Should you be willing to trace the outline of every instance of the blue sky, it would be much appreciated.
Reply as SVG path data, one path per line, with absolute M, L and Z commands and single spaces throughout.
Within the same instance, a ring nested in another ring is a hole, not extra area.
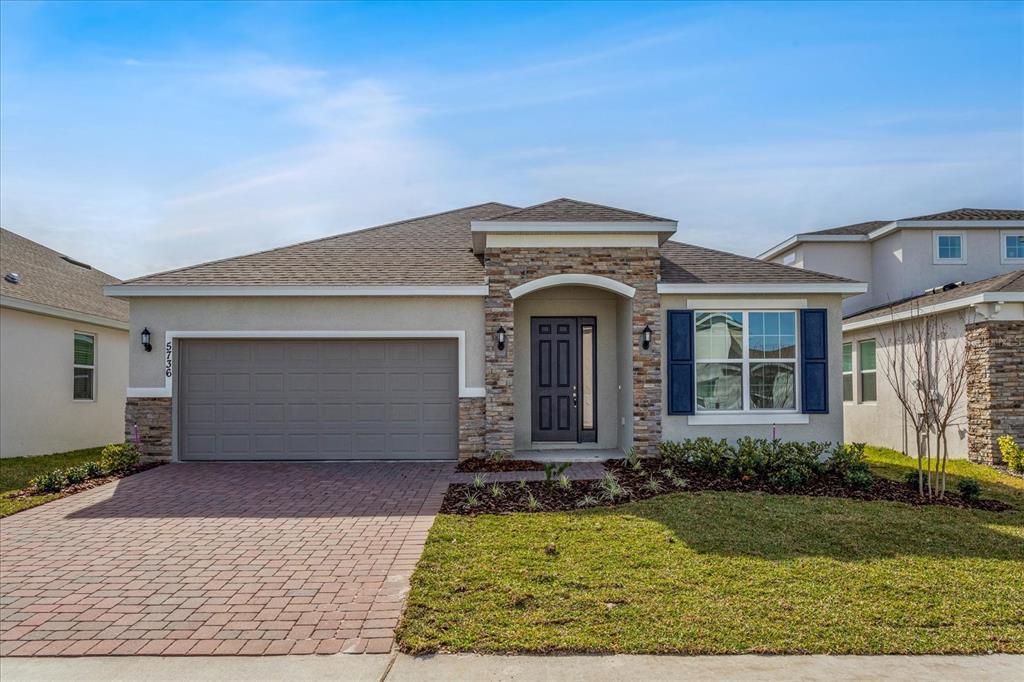
M 753 255 L 797 231 L 961 207 L 1023 207 L 1024 198 L 1024 4 L 1018 3 L 672 3 L 119 4 L 0 3 L 0 223 L 123 278 L 489 200 L 526 205 L 565 195 L 679 219 L 677 239 Z

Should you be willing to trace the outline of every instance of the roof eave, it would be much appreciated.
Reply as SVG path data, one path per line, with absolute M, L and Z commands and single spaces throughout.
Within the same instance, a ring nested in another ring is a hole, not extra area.
M 145 297 L 352 297 L 356 296 L 371 297 L 479 297 L 488 295 L 488 287 L 484 285 L 430 285 L 356 286 L 258 285 L 189 285 L 145 284 L 122 284 L 103 287 L 105 295 L 118 298 Z
M 659 294 L 841 294 L 845 297 L 866 293 L 868 287 L 868 283 L 856 282 L 777 283 L 752 282 L 750 283 L 659 283 L 657 289 Z
M 996 291 L 977 294 L 925 306 L 915 307 L 890 314 L 883 313 L 860 320 L 853 320 L 843 323 L 843 332 L 854 331 L 869 328 L 874 328 L 917 317 L 944 313 L 985 304 L 1024 303 L 1024 292 L 1011 292 Z
M 808 234 L 797 234 L 771 248 L 756 257 L 760 260 L 770 260 L 788 251 L 799 243 L 806 242 L 861 242 L 868 241 L 867 235 L 830 235 Z
M 67 309 L 8 296 L 0 296 L 0 307 L 86 324 L 122 330 L 129 330 L 129 323 L 125 320 L 120 320 L 96 314 Z

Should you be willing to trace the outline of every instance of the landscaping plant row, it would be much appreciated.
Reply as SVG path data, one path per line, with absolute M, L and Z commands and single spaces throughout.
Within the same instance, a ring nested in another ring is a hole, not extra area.
M 102 450 L 99 461 L 87 462 L 77 466 L 55 469 L 30 479 L 28 489 L 21 491 L 20 495 L 32 495 L 54 493 L 70 490 L 91 482 L 105 482 L 109 479 L 122 477 L 135 472 L 140 468 L 140 452 L 131 442 L 122 444 L 110 444 Z
M 560 468 L 545 464 L 545 481 L 488 482 L 485 473 L 478 474 L 471 483 L 450 485 L 441 511 L 456 514 L 500 513 L 522 511 L 555 511 L 612 505 L 649 498 L 666 492 L 711 490 L 838 497 L 979 508 L 995 511 L 1006 509 L 1006 505 L 995 500 L 979 500 L 980 486 L 972 479 L 961 480 L 957 492 L 940 499 L 928 500 L 920 498 L 916 491 L 916 471 L 913 487 L 872 475 L 864 456 L 864 444 L 801 443 L 741 438 L 734 445 L 704 437 L 693 440 L 660 443 L 658 457 L 641 458 L 633 451 L 623 460 L 607 460 L 603 479 L 571 481 Z

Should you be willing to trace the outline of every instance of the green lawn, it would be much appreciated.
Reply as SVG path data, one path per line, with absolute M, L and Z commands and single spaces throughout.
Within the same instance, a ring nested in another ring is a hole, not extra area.
M 956 472 L 981 479 L 985 495 L 1009 501 L 1016 509 L 1000 513 L 823 498 L 726 493 L 678 493 L 616 508 L 559 513 L 438 517 L 418 566 L 398 637 L 405 651 L 696 653 L 931 653 L 1024 652 L 1024 481 L 970 463 L 955 463 Z M 880 474 L 901 478 L 913 460 L 873 448 L 868 455 Z
M 9 498 L 8 493 L 26 488 L 33 477 L 54 469 L 74 466 L 90 461 L 98 461 L 102 450 L 102 446 L 63 453 L 32 457 L 20 457 L 0 459 L 0 518 L 50 501 L 59 497 L 58 493 L 46 494 L 14 499 Z

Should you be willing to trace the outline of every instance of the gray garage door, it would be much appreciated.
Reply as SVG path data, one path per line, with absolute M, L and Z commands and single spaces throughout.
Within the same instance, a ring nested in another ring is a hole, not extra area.
M 438 459 L 457 457 L 457 348 L 455 340 L 195 340 L 181 340 L 178 380 L 179 459 L 189 460 Z

